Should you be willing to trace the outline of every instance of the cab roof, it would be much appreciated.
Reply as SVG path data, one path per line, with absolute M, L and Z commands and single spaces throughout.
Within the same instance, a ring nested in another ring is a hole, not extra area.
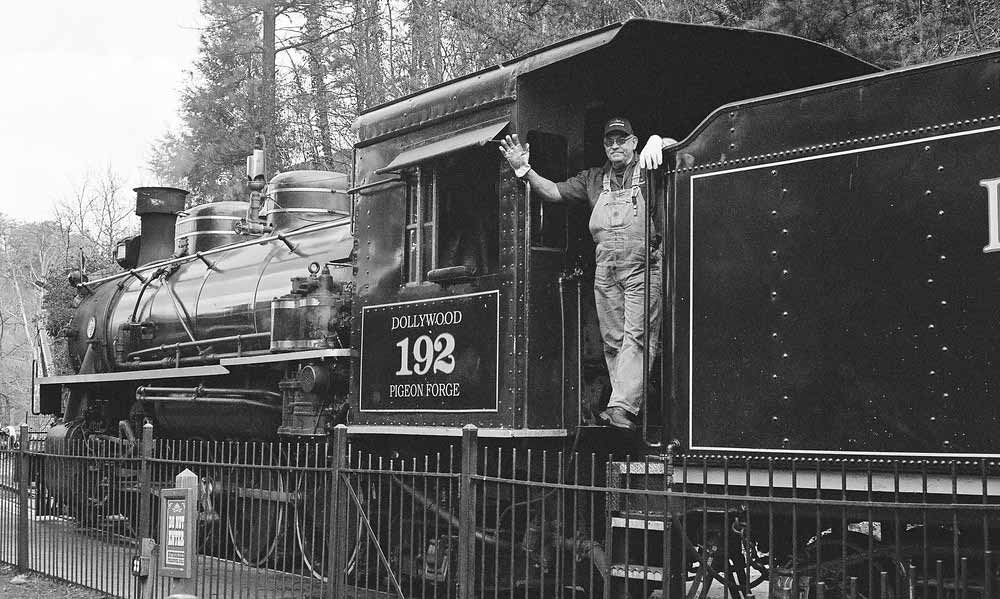
M 873 65 L 821 44 L 789 35 L 761 31 L 643 19 L 632 19 L 567 39 L 525 54 L 506 62 L 411 94 L 370 109 L 359 116 L 354 125 L 361 147 L 426 126 L 431 123 L 491 106 L 516 101 L 517 78 L 554 64 L 571 60 L 585 54 L 605 53 L 609 62 L 652 56 L 657 58 L 658 76 L 671 78 L 671 64 L 686 73 L 701 71 L 716 77 L 726 76 L 719 64 L 729 64 L 732 72 L 745 75 L 748 68 L 759 70 L 762 76 L 774 77 L 774 70 L 793 68 L 802 70 L 801 83 L 784 86 L 784 90 L 871 73 L 880 70 Z M 689 102 L 697 102 L 697 86 L 684 90 Z

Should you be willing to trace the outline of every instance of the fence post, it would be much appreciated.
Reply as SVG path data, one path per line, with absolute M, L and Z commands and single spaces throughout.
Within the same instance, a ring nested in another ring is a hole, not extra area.
M 18 511 L 17 544 L 17 567 L 22 572 L 28 570 L 29 516 L 29 458 L 28 454 L 29 444 L 29 432 L 27 424 L 21 424 L 19 432 L 18 475 L 18 494 L 19 498 Z
M 477 474 L 478 458 L 478 428 L 470 424 L 463 427 L 461 467 L 459 486 L 459 506 L 458 575 L 458 599 L 470 599 L 474 598 L 475 581 L 474 558 L 476 492 L 472 477 Z
M 344 589 L 345 584 L 344 573 L 348 551 L 344 545 L 348 537 L 346 520 L 348 512 L 347 507 L 348 500 L 345 485 L 341 480 L 342 469 L 348 466 L 347 445 L 347 426 L 339 423 L 333 430 L 332 446 L 333 460 L 331 467 L 331 482 L 327 508 L 328 519 L 327 553 L 327 577 L 328 583 L 324 597 L 328 599 L 338 599 L 345 596 Z
M 141 542 L 143 538 L 151 537 L 151 484 L 150 461 L 152 457 L 153 433 L 153 424 L 147 421 L 143 424 L 140 453 L 139 501 L 138 528 L 136 532 L 137 540 Z

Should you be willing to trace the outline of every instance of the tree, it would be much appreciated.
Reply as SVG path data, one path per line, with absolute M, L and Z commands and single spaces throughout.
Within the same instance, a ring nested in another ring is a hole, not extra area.
M 75 186 L 70 196 L 57 203 L 53 223 L 61 235 L 64 262 L 69 263 L 77 257 L 92 270 L 105 267 L 111 264 L 115 246 L 119 240 L 137 232 L 137 222 L 134 217 L 134 205 L 127 196 L 123 177 L 109 165 L 99 173 L 88 172 Z

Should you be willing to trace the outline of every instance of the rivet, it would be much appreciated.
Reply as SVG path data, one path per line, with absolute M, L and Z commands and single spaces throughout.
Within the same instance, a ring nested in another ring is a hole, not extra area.
M 778 377 L 779 376 L 775 373 L 772 373 L 772 377 L 771 375 L 772 380 L 776 380 Z
M 924 151 L 930 151 L 931 147 L 932 146 L 927 145 L 924 147 Z
M 788 229 L 782 229 L 781 232 L 783 235 L 787 235 L 789 233 Z
M 945 214 L 945 211 L 943 210 L 939 210 L 938 213 L 939 216 L 941 216 Z
M 937 168 L 938 171 L 940 172 L 944 170 L 944 166 L 943 165 L 939 165 Z
M 783 394 L 782 399 L 786 401 L 790 399 L 788 395 L 784 395 Z
M 783 353 L 782 356 L 782 358 L 788 358 L 789 356 L 789 354 L 787 353 Z
M 778 253 L 777 250 L 772 250 L 770 253 L 770 254 L 772 258 L 777 256 Z
M 776 332 L 772 332 L 771 335 L 772 338 L 776 338 L 778 337 L 778 333 Z
M 941 300 L 940 304 L 943 305 L 947 305 L 947 300 Z
M 776 176 L 777 174 L 777 170 L 775 169 L 776 170 L 771 170 L 771 174 L 772 176 Z
M 925 190 L 924 194 L 926 195 L 924 196 L 931 195 L 933 193 L 932 190 L 928 190 L 930 189 L 926 190 Z
M 941 255 L 940 257 L 939 255 L 939 260 L 943 261 L 946 260 L 946 256 L 945 255 Z
M 787 276 L 789 274 L 789 270 L 785 269 L 782 270 L 782 275 Z
M 942 346 L 941 350 L 944 351 L 948 351 L 949 348 L 946 346 Z
M 950 394 L 946 392 L 942 394 L 943 398 L 949 398 L 950 396 Z
M 782 314 L 783 317 L 787 317 L 789 314 L 789 312 L 787 311 L 783 311 Z
M 927 283 L 929 284 L 933 284 L 934 282 L 935 281 L 931 278 L 932 279 L 927 279 Z
M 779 418 L 776 416 L 772 416 L 772 422 L 778 422 Z
M 935 325 L 933 323 L 928 325 L 928 329 L 934 329 L 935 327 Z
M 778 214 L 779 213 L 775 210 L 772 210 L 771 212 L 771 216 L 777 216 Z
M 929 375 L 933 376 L 936 375 L 936 371 L 935 370 L 931 370 L 930 372 L 929 370 Z
M 933 238 L 933 235 L 931 234 L 927 234 L 925 237 L 925 239 L 929 240 Z

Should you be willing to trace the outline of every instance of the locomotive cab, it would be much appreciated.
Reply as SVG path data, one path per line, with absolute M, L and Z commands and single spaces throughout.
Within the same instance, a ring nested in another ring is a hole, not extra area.
M 513 173 L 497 149 L 497 139 L 514 132 L 530 144 L 532 168 L 555 182 L 605 161 L 600 129 L 609 117 L 620 115 L 630 118 L 641 146 L 652 133 L 681 138 L 718 106 L 742 98 L 774 93 L 874 71 L 874 67 L 825 47 L 784 35 L 635 20 L 564 41 L 514 60 L 373 109 L 357 120 L 355 211 L 359 253 L 353 343 L 361 358 L 354 371 L 352 432 L 454 435 L 467 422 L 477 422 L 482 436 L 509 437 L 565 436 L 592 421 L 607 399 L 609 388 L 593 300 L 593 245 L 586 228 L 590 207 L 542 203 Z M 661 397 L 669 396 L 665 365 L 651 377 L 664 392 L 646 403 L 655 428 L 669 415 Z M 660 191 L 668 187 L 661 174 L 648 178 Z M 665 330 L 662 355 L 669 357 L 672 338 Z M 667 279 L 664 307 L 670 307 L 671 284 Z

